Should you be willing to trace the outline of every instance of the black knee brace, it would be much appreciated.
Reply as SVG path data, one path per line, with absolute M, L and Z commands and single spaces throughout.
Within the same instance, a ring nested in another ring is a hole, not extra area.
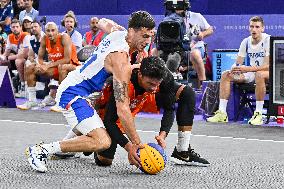
M 178 102 L 178 106 L 176 116 L 178 126 L 192 126 L 193 124 L 194 115 L 195 107 L 195 93 L 191 87 L 187 86 L 186 86 L 181 93 Z

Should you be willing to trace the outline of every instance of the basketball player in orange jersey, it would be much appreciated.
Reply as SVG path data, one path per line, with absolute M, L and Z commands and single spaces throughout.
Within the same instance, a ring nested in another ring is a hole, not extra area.
M 59 83 L 65 78 L 70 71 L 74 70 L 79 63 L 76 52 L 76 47 L 72 43 L 70 37 L 65 33 L 59 33 L 57 25 L 53 22 L 48 22 L 45 27 L 45 31 L 46 35 L 43 36 L 40 43 L 40 48 L 38 52 L 38 61 L 33 62 L 26 66 L 26 77 L 28 88 L 27 87 L 28 97 L 28 101 L 21 105 L 17 106 L 20 109 L 25 110 L 29 109 L 38 105 L 36 101 L 36 89 L 35 87 L 37 79 L 37 76 L 44 76 L 55 79 L 59 81 Z M 49 62 L 44 62 L 44 56 L 47 52 Z

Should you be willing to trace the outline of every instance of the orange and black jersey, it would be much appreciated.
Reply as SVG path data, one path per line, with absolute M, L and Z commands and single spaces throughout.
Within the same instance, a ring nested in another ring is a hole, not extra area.
M 154 99 L 155 100 L 151 100 L 152 95 L 147 95 L 147 92 L 143 88 L 139 86 L 138 81 L 138 72 L 134 70 L 131 77 L 131 86 L 133 86 L 130 96 L 130 100 L 135 100 L 140 98 L 147 97 L 147 100 L 142 103 L 144 104 L 137 104 L 136 108 L 131 108 L 132 114 L 133 116 L 146 107 L 155 107 L 163 108 L 163 116 L 161 122 L 161 126 L 160 131 L 164 131 L 168 133 L 170 130 L 173 124 L 175 114 L 174 111 L 175 111 L 174 107 L 176 100 L 176 93 L 181 84 L 175 82 L 173 77 L 170 71 L 162 82 L 160 86 L 159 92 L 155 94 Z M 118 123 L 118 118 L 115 99 L 112 91 L 108 97 L 105 94 L 105 103 L 98 103 L 104 105 L 100 108 L 103 112 L 99 111 L 100 116 L 103 117 L 104 123 L 105 126 L 112 139 L 116 141 L 120 146 L 124 147 L 128 143 L 128 139 L 123 135 L 123 130 L 119 122 Z M 113 90 L 110 87 L 109 90 Z

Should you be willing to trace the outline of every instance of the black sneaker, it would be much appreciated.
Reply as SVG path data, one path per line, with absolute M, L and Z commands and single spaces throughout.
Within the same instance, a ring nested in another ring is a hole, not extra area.
M 83 152 L 84 156 L 89 156 L 94 152 Z
M 171 156 L 171 161 L 172 161 L 177 164 L 181 164 L 197 166 L 208 166 L 211 164 L 205 159 L 200 157 L 200 155 L 198 153 L 194 152 L 194 149 L 190 149 L 189 147 L 188 151 L 184 151 L 178 152 L 176 148 L 176 146 Z
M 96 165 L 103 167 L 107 167 L 112 165 L 110 164 L 103 163 L 100 159 L 99 161 L 99 159 L 96 152 L 94 152 L 94 157 Z

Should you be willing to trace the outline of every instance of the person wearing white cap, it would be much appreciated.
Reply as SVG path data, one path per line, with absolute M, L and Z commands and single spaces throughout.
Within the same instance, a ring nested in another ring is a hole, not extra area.
M 31 34 L 31 25 L 33 21 L 33 20 L 30 16 L 26 16 L 23 18 L 22 29 L 24 32 L 27 32 Z

